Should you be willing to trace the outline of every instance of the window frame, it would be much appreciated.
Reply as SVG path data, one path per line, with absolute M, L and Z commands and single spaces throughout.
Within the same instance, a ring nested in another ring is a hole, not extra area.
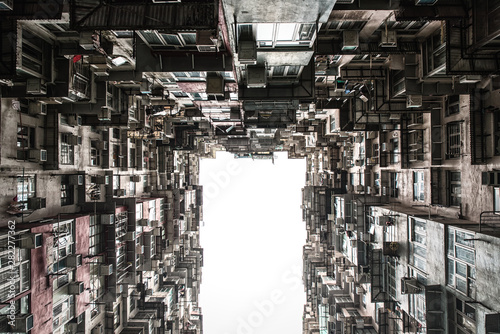
M 60 136 L 60 148 L 61 148 L 60 152 L 60 156 L 61 164 L 64 165 L 74 165 L 74 145 L 69 144 L 69 136 L 73 135 L 70 133 L 61 133 Z
M 446 139 L 447 143 L 446 152 L 446 158 L 451 159 L 460 158 L 462 154 L 462 122 L 451 122 L 446 124 Z
M 16 147 L 17 151 L 16 160 L 29 160 L 29 150 L 36 148 L 36 131 L 35 127 L 25 125 L 17 124 L 17 132 L 16 134 L 17 138 Z

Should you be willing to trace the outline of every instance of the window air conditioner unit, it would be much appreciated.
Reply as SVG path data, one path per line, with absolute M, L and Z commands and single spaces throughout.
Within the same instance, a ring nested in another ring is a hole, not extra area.
M 418 281 L 416 278 L 402 278 L 401 283 L 401 293 L 404 294 L 416 294 L 421 292 L 422 290 Z
M 482 175 L 482 185 L 495 186 L 500 186 L 500 171 L 491 171 L 489 172 L 483 172 Z
M 161 236 L 162 232 L 162 229 L 159 227 L 155 228 L 153 231 L 153 235 L 156 236 Z
M 464 75 L 459 78 L 459 82 L 462 84 L 471 84 L 476 83 L 482 80 L 482 76 L 480 75 Z
M 33 329 L 34 322 L 33 315 L 31 314 L 27 314 L 25 315 L 21 315 L 18 317 L 16 317 L 14 326 L 12 329 L 13 332 L 17 332 L 26 333 L 31 330 Z
M 68 115 L 68 121 L 67 119 L 68 125 L 73 126 L 81 126 L 82 124 L 82 118 L 83 117 L 72 114 L 74 115 Z
M 381 144 L 381 151 L 384 152 L 388 152 L 393 150 L 393 143 L 391 142 L 387 143 L 385 142 Z
M 28 209 L 32 210 L 36 210 L 41 209 L 46 207 L 46 198 L 38 197 L 31 197 L 33 198 L 28 198 Z
M 250 88 L 262 88 L 266 87 L 267 83 L 267 71 L 265 66 L 247 66 L 247 87 Z
M 70 134 L 68 136 L 68 144 L 74 146 L 78 145 L 78 136 Z
M 29 160 L 31 160 L 37 162 L 46 162 L 47 160 L 47 151 L 43 149 L 32 149 L 30 150 L 29 151 Z
M 77 333 L 78 331 L 78 323 L 71 322 L 66 324 L 66 328 L 69 332 L 73 333 Z
M 72 254 L 68 256 L 67 255 L 66 262 L 67 266 L 72 268 L 76 268 L 82 265 L 82 255 L 80 254 Z
M 84 175 L 70 175 L 69 178 L 69 184 L 72 185 L 83 185 L 84 183 Z
M 110 121 L 111 119 L 111 109 L 107 107 L 101 107 L 101 109 L 98 115 L 98 120 L 101 121 Z
M 102 175 L 98 175 L 96 176 L 92 176 L 91 178 L 91 182 L 95 184 L 101 184 L 105 185 L 109 184 L 108 179 L 106 176 Z
M 433 5 L 438 1 L 436 0 L 416 0 L 415 3 L 417 5 Z
M 353 283 L 354 281 L 354 277 L 349 275 L 349 276 L 346 277 L 346 282 L 349 283 Z
M 358 318 L 355 320 L 356 324 L 356 329 L 364 329 L 364 320 L 360 318 Z
M 134 231 L 130 231 L 126 233 L 124 237 L 125 241 L 134 241 L 136 238 L 136 232 Z
M 256 42 L 252 40 L 251 41 L 241 40 L 243 41 L 239 41 L 238 48 L 238 60 L 240 64 L 255 65 L 257 62 L 257 51 Z
M 344 31 L 343 32 L 343 37 L 342 50 L 345 51 L 351 51 L 356 50 L 359 46 L 359 32 L 357 31 L 350 30 L 346 30 Z
M 155 228 L 159 227 L 160 225 L 160 221 L 158 220 L 152 220 L 150 225 Z
M 107 150 L 109 149 L 108 142 L 109 141 L 99 141 L 97 147 L 99 148 L 97 149 L 103 150 Z
M 364 190 L 364 186 L 362 185 L 357 185 L 356 188 L 356 192 L 363 192 Z
M 126 190 L 124 189 L 117 189 L 115 190 L 114 191 L 114 196 L 119 197 L 126 196 Z
M 30 115 L 35 115 L 33 116 L 40 115 L 47 115 L 47 106 L 45 103 L 39 102 L 32 102 L 30 103 L 29 104 L 29 111 Z
M 31 79 L 27 79 L 26 86 L 26 92 L 27 94 L 38 95 L 44 95 L 47 93 L 46 89 L 46 85 L 44 81 L 42 79 L 36 78 L 29 78 Z
M 397 38 L 396 31 L 391 30 L 387 30 L 387 32 L 384 28 L 382 31 L 381 38 L 380 46 L 383 47 L 396 47 L 397 45 Z
M 99 275 L 104 276 L 108 276 L 112 274 L 113 272 L 113 265 L 111 264 L 101 264 L 99 267 Z
M 141 180 L 141 176 L 139 175 L 133 175 L 132 178 L 132 182 L 140 182 Z
M 407 98 L 407 108 L 417 108 L 422 106 L 422 95 L 408 95 Z
M 28 233 L 30 234 L 25 234 L 20 236 L 20 247 L 23 249 L 34 249 L 42 246 L 43 242 L 43 237 L 41 233 Z
M 357 286 L 356 289 L 356 294 L 360 295 L 364 294 L 364 290 L 362 286 Z
M 93 35 L 96 34 L 92 31 L 86 31 L 80 33 L 79 40 L 80 45 L 83 49 L 88 51 L 90 50 L 94 50 L 95 48 L 96 43 L 95 43 Z
M 207 94 L 216 95 L 224 95 L 224 79 L 222 76 L 216 75 L 211 75 L 206 77 L 206 92 Z
M 338 226 L 343 226 L 344 224 L 344 219 L 342 217 L 338 217 L 337 219 L 336 217 L 336 223 L 334 223 Z
M 353 223 L 347 223 L 346 226 L 346 230 L 349 231 L 354 231 L 355 228 L 355 224 Z
M 72 295 L 79 295 L 84 292 L 84 282 L 76 281 L 78 282 L 71 282 L 68 287 L 68 293 Z
M 210 30 L 201 30 L 196 32 L 196 45 L 198 49 L 199 52 L 213 52 L 217 51 L 216 45 L 217 43 L 217 38 L 214 37 L 214 32 Z
M 100 223 L 103 225 L 110 225 L 114 224 L 114 220 L 115 220 L 114 214 L 102 214 L 100 218 Z
M 93 328 L 91 332 L 91 334 L 103 334 L 105 333 L 104 326 L 101 325 L 103 324 L 99 324 L 99 325 Z
M 150 226 L 149 221 L 148 219 L 144 218 L 138 220 L 138 224 L 141 226 Z

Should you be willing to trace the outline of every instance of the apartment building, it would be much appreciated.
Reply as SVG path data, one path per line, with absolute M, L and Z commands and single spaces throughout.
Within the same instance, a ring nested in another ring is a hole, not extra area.
M 199 242 L 199 226 L 203 219 L 203 189 L 199 182 L 199 158 L 214 158 L 217 150 L 226 150 L 241 158 L 268 159 L 277 151 L 288 151 L 290 158 L 305 158 L 307 166 L 303 196 L 303 213 L 308 239 L 304 247 L 303 276 L 306 293 L 303 333 L 371 333 L 408 332 L 493 333 L 499 331 L 497 232 L 500 198 L 498 113 L 500 108 L 498 0 L 307 1 L 275 2 L 252 1 L 56 0 L 49 3 L 24 0 L 0 2 L 1 57 L 0 66 L 0 176 L 2 272 L 0 325 L 3 331 L 42 333 L 202 333 L 203 314 L 198 304 L 204 253 Z M 14 324 L 9 324 L 10 304 L 15 306 Z M 9 255 L 17 260 L 11 269 Z M 16 249 L 9 250 L 13 236 Z

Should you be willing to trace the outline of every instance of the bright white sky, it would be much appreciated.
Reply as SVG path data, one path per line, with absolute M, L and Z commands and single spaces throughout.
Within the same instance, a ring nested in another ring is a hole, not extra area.
M 306 160 L 288 159 L 286 153 L 279 153 L 274 165 L 270 160 L 233 159 L 233 155 L 225 152 L 218 152 L 217 159 L 202 159 L 200 169 L 200 182 L 204 187 L 203 221 L 201 232 L 201 245 L 204 249 L 204 263 L 200 299 L 203 314 L 204 334 L 274 334 L 279 333 L 302 334 L 302 317 L 305 298 L 302 282 L 302 247 L 306 241 L 306 232 L 301 213 L 301 189 L 304 185 Z

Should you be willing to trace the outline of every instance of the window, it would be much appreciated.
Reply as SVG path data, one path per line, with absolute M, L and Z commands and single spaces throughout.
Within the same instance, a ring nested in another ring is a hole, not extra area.
M 118 128 L 113 128 L 112 133 L 113 138 L 116 139 L 120 139 L 120 129 Z
M 174 33 L 160 33 L 156 31 L 140 31 L 139 34 L 150 46 L 165 49 L 170 49 L 193 48 L 196 46 L 196 33 L 192 32 Z
M 18 207 L 20 210 L 27 209 L 27 204 L 28 198 L 35 197 L 36 185 L 35 176 L 17 176 L 17 203 L 21 205 Z M 24 207 L 20 206 L 24 205 Z
M 120 189 L 120 176 L 118 175 L 113 175 L 113 190 L 116 190 Z
M 344 21 L 330 21 L 323 26 L 320 31 L 320 34 L 327 34 L 333 32 L 337 32 L 345 30 L 355 30 L 359 31 L 363 28 L 366 23 L 366 21 L 346 21 L 342 20 Z
M 391 139 L 390 142 L 393 149 L 390 151 L 391 161 L 392 164 L 396 164 L 399 163 L 400 159 L 399 140 L 397 139 Z
M 70 205 L 74 204 L 74 186 L 69 184 L 69 175 L 62 175 L 61 178 L 61 206 Z
M 90 165 L 93 166 L 99 166 L 100 164 L 100 152 L 98 148 L 98 141 L 96 140 L 91 140 L 90 149 Z
M 461 125 L 459 122 L 447 123 L 447 158 L 457 158 L 461 156 Z
M 118 167 L 120 166 L 119 161 L 120 163 L 120 145 L 113 145 L 113 160 L 112 167 Z
M 73 135 L 68 133 L 62 133 L 61 136 L 61 164 L 69 165 L 74 164 L 74 146 L 71 144 L 70 139 Z
M 500 187 L 495 187 L 494 190 L 494 211 L 500 211 Z
M 297 78 L 303 67 L 294 65 L 295 66 L 272 66 L 270 69 L 269 76 L 271 80 L 275 79 L 284 79 Z
M 426 222 L 422 220 L 411 218 L 410 221 L 410 264 L 424 272 L 426 271 Z
M 389 194 L 391 198 L 392 197 L 397 198 L 399 195 L 399 177 L 397 172 L 389 172 L 390 192 Z
M 130 305 L 129 312 L 132 313 L 133 311 L 133 309 L 134 311 L 136 307 L 136 303 L 135 299 L 131 298 L 130 301 Z
M 135 196 L 136 188 L 136 184 L 133 180 L 133 177 L 130 177 L 129 186 L 130 196 Z
M 448 100 L 446 101 L 447 109 L 446 107 L 447 116 L 455 114 L 458 114 L 460 111 L 460 101 L 459 95 L 452 95 L 454 96 L 449 96 Z
M 419 171 L 417 172 L 413 172 L 413 200 L 423 202 L 425 198 L 424 191 L 424 173 L 423 171 Z
M 113 308 L 113 324 L 114 324 L 113 328 L 116 329 L 120 326 L 121 319 L 120 318 L 120 304 L 119 304 Z
M 451 228 L 448 229 L 447 248 L 447 284 L 464 294 L 472 298 L 475 298 L 475 282 L 476 276 L 475 257 L 474 234 Z
M 135 168 L 136 153 L 136 149 L 134 148 L 130 148 L 129 153 L 129 166 L 127 167 L 134 168 Z
M 16 296 L 30 288 L 30 273 L 29 250 L 18 248 L 8 250 L 8 244 L 9 240 L 6 233 L 0 236 L 0 302 L 4 302 L 12 298 L 9 294 L 13 292 Z M 19 276 L 15 279 L 11 281 L 12 273 L 19 273 Z M 13 239 L 18 239 L 22 237 L 22 234 L 16 233 Z M 14 264 L 11 266 L 8 262 L 12 260 L 12 256 L 14 256 Z M 20 309 L 16 309 L 17 312 Z
M 103 225 L 98 223 L 97 220 L 96 216 L 92 215 L 94 216 L 90 216 L 89 242 L 89 254 L 91 255 L 95 255 L 99 254 L 104 250 L 103 247 L 102 237 L 103 229 Z
M 22 126 L 18 125 L 17 130 L 17 159 L 22 160 L 28 160 L 29 156 L 29 149 L 35 148 L 35 128 L 26 126 Z
M 294 46 L 299 46 L 310 47 L 315 37 L 316 28 L 316 24 L 310 23 L 257 23 L 255 24 L 242 24 L 238 25 L 239 40 L 254 40 L 254 35 L 257 42 L 257 47 L 262 48 L 268 48 Z
M 424 74 L 429 76 L 433 76 L 444 75 L 446 70 L 446 38 L 445 34 L 441 34 L 440 29 L 439 32 L 428 38 L 426 42 L 423 43 L 423 48 Z
M 461 204 L 461 173 L 459 172 L 452 171 L 448 173 L 449 193 L 449 205 L 452 206 L 460 206 Z

